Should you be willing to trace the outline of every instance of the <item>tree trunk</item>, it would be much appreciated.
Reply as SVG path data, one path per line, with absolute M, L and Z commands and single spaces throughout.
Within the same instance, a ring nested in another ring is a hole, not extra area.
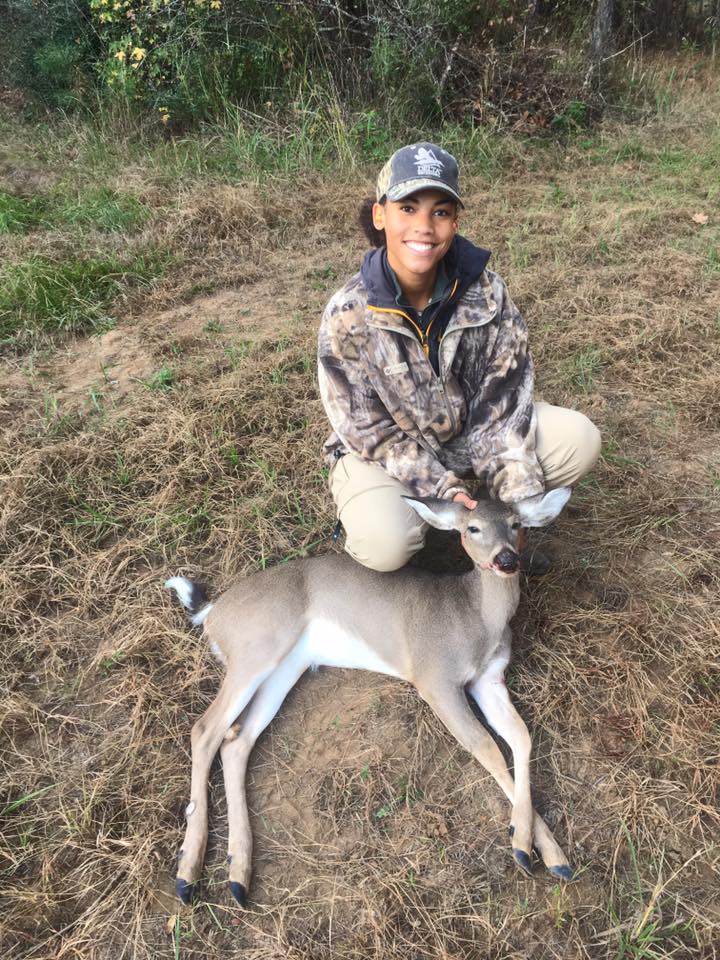
M 595 58 L 599 59 L 612 53 L 614 44 L 613 39 L 614 0 L 597 0 L 591 36 L 592 51 Z

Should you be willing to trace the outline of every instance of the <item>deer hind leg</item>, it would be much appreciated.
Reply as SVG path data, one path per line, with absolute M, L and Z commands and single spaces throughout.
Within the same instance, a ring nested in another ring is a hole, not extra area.
M 269 672 L 267 670 L 249 679 L 239 689 L 235 678 L 226 676 L 216 698 L 202 717 L 194 724 L 191 735 L 192 761 L 190 800 L 186 808 L 187 825 L 182 847 L 178 854 L 176 890 L 178 896 L 186 905 L 192 902 L 194 883 L 201 873 L 207 839 L 208 787 L 208 777 L 213 759 L 227 730 L 246 705 Z
M 532 807 L 530 783 L 530 766 L 531 738 L 526 726 L 510 700 L 504 680 L 505 663 L 499 661 L 490 665 L 489 669 L 468 688 L 470 693 L 482 711 L 488 723 L 512 749 L 514 770 L 514 792 L 508 795 L 513 805 L 511 825 L 515 859 L 526 872 L 530 872 L 533 841 L 550 873 L 560 879 L 571 880 L 573 873 L 564 854 L 547 826 Z
M 257 739 L 276 714 L 287 695 L 309 664 L 299 651 L 293 650 L 260 686 L 243 716 L 227 733 L 221 747 L 228 816 L 228 848 L 229 882 L 231 894 L 240 905 L 245 907 L 251 874 L 252 835 L 248 812 L 245 785 L 245 776 L 250 753 Z

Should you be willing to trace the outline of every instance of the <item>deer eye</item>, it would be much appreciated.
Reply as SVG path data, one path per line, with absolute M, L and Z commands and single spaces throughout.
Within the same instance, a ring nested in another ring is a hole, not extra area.
M 522 525 L 520 521 L 516 521 L 511 524 L 511 530 L 516 531 L 520 529 Z
M 479 533 L 480 529 L 476 526 L 468 526 L 468 532 L 473 533 Z

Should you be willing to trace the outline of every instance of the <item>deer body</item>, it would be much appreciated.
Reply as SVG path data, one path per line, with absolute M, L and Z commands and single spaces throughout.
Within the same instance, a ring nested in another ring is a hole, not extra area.
M 455 503 L 409 500 L 424 518 L 440 527 L 461 529 L 464 546 L 477 565 L 471 573 L 439 576 L 412 567 L 384 574 L 362 567 L 346 555 L 327 555 L 288 563 L 251 576 L 235 584 L 216 601 L 197 612 L 193 622 L 203 623 L 212 648 L 227 668 L 218 696 L 192 730 L 192 778 L 185 839 L 178 858 L 177 894 L 186 902 L 191 901 L 194 883 L 200 875 L 207 836 L 207 780 L 214 755 L 220 747 L 228 805 L 230 885 L 233 896 L 244 905 L 251 872 L 252 839 L 244 789 L 245 770 L 252 747 L 300 676 L 311 666 L 369 669 L 411 682 L 454 736 L 490 771 L 513 804 L 511 824 L 515 861 L 529 873 L 533 844 L 554 876 L 568 880 L 572 874 L 565 856 L 541 818 L 532 809 L 529 778 L 530 739 L 526 727 L 511 704 L 502 678 L 511 654 L 510 621 L 519 603 L 516 556 L 509 545 L 512 511 L 499 505 L 481 504 L 473 512 Z M 491 727 L 507 741 L 513 752 L 515 783 L 494 740 L 477 720 L 467 701 L 468 693 L 477 703 Z M 193 610 L 190 582 L 177 578 L 167 582 Z M 491 559 L 495 556 L 515 565 L 512 571 Z
M 505 643 L 504 634 L 520 600 L 518 578 L 501 580 L 490 571 L 474 570 L 461 576 L 432 574 L 416 568 L 382 574 L 359 565 L 348 556 L 331 554 L 288 563 L 249 577 L 228 589 L 211 607 L 204 624 L 206 634 L 219 658 L 230 669 L 252 660 L 259 629 L 273 637 L 273 660 L 277 664 L 294 649 L 307 651 L 307 666 L 328 666 L 367 669 L 399 677 L 412 683 L 429 659 L 434 666 L 452 630 L 453 659 L 441 661 L 442 669 L 467 678 L 481 669 L 488 651 Z M 413 607 L 413 596 L 422 596 L 423 603 Z M 328 596 L 328 583 L 333 585 L 333 596 Z M 433 610 L 432 618 L 427 617 L 427 607 Z

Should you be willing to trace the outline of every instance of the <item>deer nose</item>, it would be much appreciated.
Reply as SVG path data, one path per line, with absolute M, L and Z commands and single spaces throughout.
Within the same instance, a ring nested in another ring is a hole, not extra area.
M 493 564 L 503 572 L 513 573 L 519 568 L 519 555 L 512 550 L 507 548 L 500 551 L 494 558 Z

